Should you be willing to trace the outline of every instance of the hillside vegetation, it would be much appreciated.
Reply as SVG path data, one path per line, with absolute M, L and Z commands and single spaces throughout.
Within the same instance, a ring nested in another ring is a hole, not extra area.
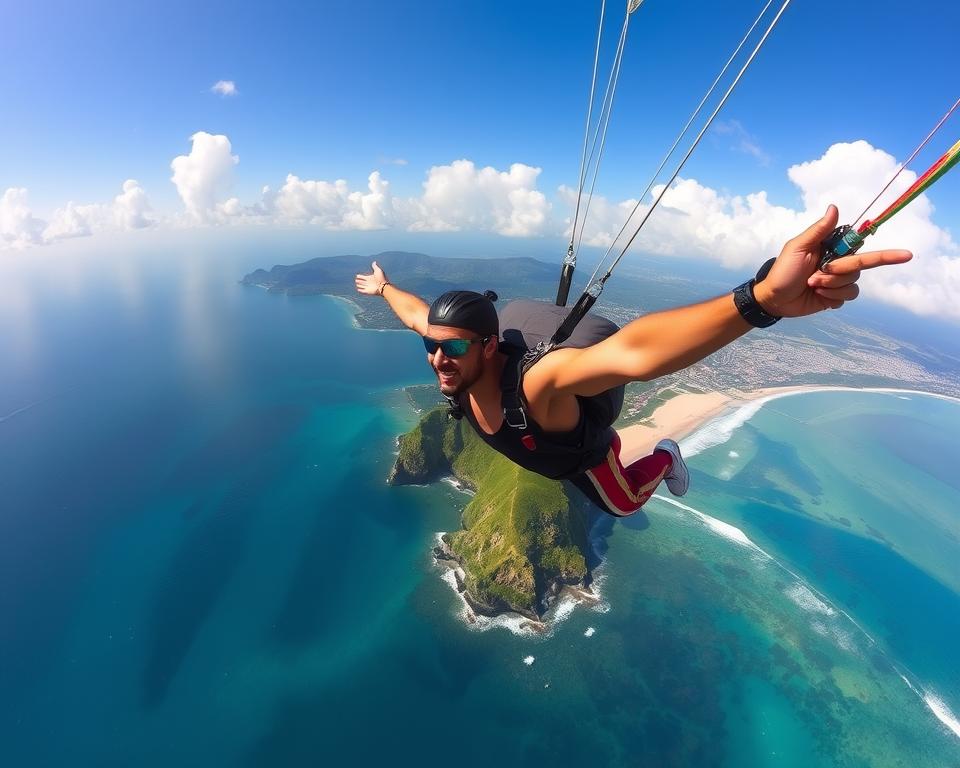
M 465 574 L 462 585 L 467 599 L 476 610 L 489 615 L 510 610 L 539 619 L 564 585 L 587 585 L 589 578 L 585 514 L 576 495 L 572 500 L 563 484 L 524 470 L 487 446 L 465 421 L 450 420 L 444 407 L 426 413 L 417 427 L 400 438 L 400 453 L 390 477 L 391 484 L 428 483 L 451 474 L 476 493 L 462 514 L 462 530 L 446 535 L 440 556 L 451 557 L 460 563 Z

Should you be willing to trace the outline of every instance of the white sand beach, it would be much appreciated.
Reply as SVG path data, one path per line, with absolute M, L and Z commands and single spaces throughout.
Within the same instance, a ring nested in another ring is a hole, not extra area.
M 703 425 L 726 412 L 758 399 L 797 392 L 823 390 L 823 386 L 792 386 L 743 391 L 696 393 L 683 393 L 672 398 L 655 410 L 648 424 L 631 425 L 618 430 L 622 441 L 621 458 L 624 464 L 628 464 L 652 452 L 655 445 L 660 439 L 668 437 L 678 441 Z

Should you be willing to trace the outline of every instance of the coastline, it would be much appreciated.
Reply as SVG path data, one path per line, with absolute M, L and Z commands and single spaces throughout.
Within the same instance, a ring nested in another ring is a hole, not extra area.
M 350 316 L 352 327 L 358 330 L 363 330 L 363 328 L 357 320 L 357 316 L 363 312 L 363 308 L 353 300 L 349 298 L 332 294 L 322 294 L 345 306 Z
M 709 423 L 732 412 L 749 406 L 752 412 L 744 415 L 747 419 L 766 402 L 783 397 L 804 393 L 842 391 L 918 395 L 960 402 L 959 398 L 916 390 L 893 388 L 867 388 L 815 385 L 772 387 L 747 391 L 733 390 L 724 392 L 684 393 L 672 398 L 655 410 L 647 424 L 636 424 L 617 429 L 621 439 L 621 459 L 625 466 L 650 453 L 659 439 L 667 437 L 679 441 L 690 436 Z M 695 445 L 692 452 L 684 451 L 684 455 L 692 455 L 698 451 Z

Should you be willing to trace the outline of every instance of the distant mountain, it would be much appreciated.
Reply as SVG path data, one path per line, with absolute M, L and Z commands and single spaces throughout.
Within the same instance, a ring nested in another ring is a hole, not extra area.
M 559 274 L 559 266 L 526 257 L 495 259 L 466 258 L 438 258 L 418 253 L 390 251 L 371 256 L 348 255 L 315 258 L 300 264 L 275 266 L 269 270 L 259 269 L 245 276 L 241 282 L 246 285 L 265 287 L 268 291 L 296 295 L 326 294 L 351 298 L 361 307 L 362 313 L 356 317 L 363 327 L 396 328 L 402 327 L 381 299 L 356 294 L 354 282 L 355 274 L 371 272 L 371 262 L 376 260 L 394 283 L 428 301 L 451 289 L 493 290 L 503 299 L 522 297 L 554 298 Z
M 771 330 L 751 333 L 688 369 L 649 384 L 630 385 L 626 413 L 642 410 L 645 397 L 660 388 L 680 385 L 682 389 L 713 391 L 807 384 L 902 387 L 960 396 L 960 369 L 952 345 L 946 352 L 929 343 L 903 337 L 890 322 L 880 331 L 875 323 L 858 323 L 871 312 L 855 308 L 853 312 L 827 313 L 782 323 Z M 559 259 L 554 264 L 527 257 L 491 258 L 438 258 L 418 253 L 390 251 L 371 256 L 350 255 L 316 258 L 300 264 L 256 270 L 241 282 L 292 295 L 325 294 L 351 299 L 360 309 L 356 323 L 367 328 L 403 328 L 383 299 L 356 294 L 354 275 L 369 272 L 371 260 L 378 260 L 392 282 L 429 302 L 445 291 L 456 288 L 497 291 L 502 303 L 519 297 L 551 300 L 555 297 L 560 271 Z M 594 310 L 622 326 L 638 316 L 657 310 L 695 303 L 728 290 L 711 276 L 677 278 L 668 265 L 656 262 L 635 261 L 608 283 Z M 589 267 L 581 267 L 575 276 L 570 305 L 576 300 L 590 275 Z

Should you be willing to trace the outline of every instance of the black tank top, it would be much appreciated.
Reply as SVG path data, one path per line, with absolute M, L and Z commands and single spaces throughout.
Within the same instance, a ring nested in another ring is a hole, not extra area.
M 505 419 L 497 432 L 491 435 L 484 432 L 479 425 L 466 397 L 460 396 L 460 408 L 481 439 L 494 449 L 525 469 L 555 480 L 572 478 L 599 464 L 604 460 L 612 439 L 614 431 L 605 417 L 597 413 L 591 398 L 577 396 L 580 413 L 578 425 L 568 432 L 545 432 L 526 412 L 526 429 L 511 427 Z M 509 356 L 504 368 L 504 380 L 516 369 L 524 350 L 503 341 L 499 349 Z M 507 407 L 503 401 L 500 406 Z

